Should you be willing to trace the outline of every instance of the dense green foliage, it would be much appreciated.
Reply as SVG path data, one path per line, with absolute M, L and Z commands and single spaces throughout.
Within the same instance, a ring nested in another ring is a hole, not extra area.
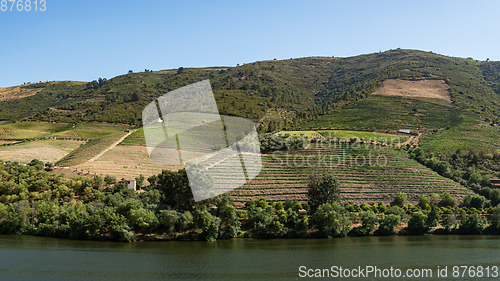
M 42 235 L 78 239 L 110 239 L 120 241 L 134 241 L 138 236 L 148 240 L 155 234 L 171 235 L 198 227 L 202 232 L 200 238 L 211 240 L 221 237 L 228 238 L 238 236 L 239 224 L 236 220 L 236 213 L 232 199 L 227 194 L 211 200 L 195 204 L 191 197 L 185 195 L 191 205 L 183 205 L 180 200 L 185 197 L 169 193 L 167 186 L 176 186 L 176 190 L 190 191 L 185 171 L 165 172 L 157 176 L 151 177 L 150 185 L 146 186 L 143 192 L 137 193 L 126 188 L 124 182 L 117 182 L 108 176 L 104 179 L 99 176 L 92 178 L 77 176 L 67 180 L 61 175 L 56 175 L 44 170 L 47 166 L 35 159 L 26 166 L 8 162 L 0 164 L 0 232 Z M 215 204 L 217 209 L 212 208 L 208 204 Z M 173 199 L 177 200 L 173 205 Z
M 433 169 L 441 175 L 452 179 L 457 182 L 469 187 L 477 193 L 482 192 L 484 196 L 488 198 L 493 195 L 496 203 L 498 190 L 491 194 L 491 190 L 481 188 L 487 188 L 490 184 L 490 178 L 500 178 L 500 152 L 487 153 L 484 151 L 465 151 L 461 149 L 457 149 L 450 157 L 445 154 L 440 154 L 436 156 L 432 153 L 425 153 L 423 149 L 419 148 L 410 151 L 410 156 L 428 167 Z
M 329 204 L 340 203 L 340 187 L 338 181 L 330 174 L 323 174 L 322 176 L 314 175 L 310 177 L 310 181 L 308 185 L 308 197 L 311 208 L 314 212 L 320 205 Z
M 307 213 L 305 204 L 290 200 L 268 204 L 265 200 L 248 201 L 246 211 L 236 211 L 232 197 L 224 195 L 196 203 L 192 200 L 185 170 L 169 171 L 148 178 L 149 185 L 144 186 L 142 192 L 137 193 L 126 188 L 124 183 L 116 181 L 109 176 L 104 179 L 98 176 L 91 178 L 78 176 L 68 179 L 44 170 L 51 168 L 40 161 L 34 160 L 27 165 L 7 162 L 0 165 L 0 232 L 37 235 L 76 239 L 94 239 L 124 241 L 144 240 L 166 237 L 178 239 L 198 239 L 211 241 L 236 237 L 335 237 L 349 235 L 389 235 L 397 233 L 396 228 L 404 222 L 408 222 L 408 232 L 415 234 L 439 231 L 441 224 L 443 231 L 467 234 L 499 233 L 500 207 L 484 207 L 471 201 L 470 209 L 465 207 L 431 207 L 426 203 L 425 208 L 410 205 L 392 206 L 381 203 L 361 206 L 341 205 L 337 202 L 320 204 L 315 211 Z M 492 215 L 489 221 L 483 216 L 486 212 Z M 352 223 L 360 223 L 359 227 L 352 228 Z
M 461 115 L 468 113 L 460 108 L 433 102 L 426 99 L 373 95 L 347 105 L 337 113 L 323 115 L 316 119 L 305 125 L 305 127 L 320 128 L 336 127 L 346 129 L 369 129 L 390 130 L 407 129 L 416 130 L 422 128 L 445 128 L 449 126 L 457 126 L 463 122 Z M 412 114 L 414 110 L 420 114 Z

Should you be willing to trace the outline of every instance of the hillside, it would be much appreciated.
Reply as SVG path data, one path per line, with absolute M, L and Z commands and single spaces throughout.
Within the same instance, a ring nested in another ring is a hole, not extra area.
M 444 178 L 422 165 L 408 158 L 407 154 L 389 147 L 374 145 L 366 143 L 350 143 L 345 141 L 340 143 L 336 142 L 328 143 L 313 143 L 306 149 L 268 154 L 263 156 L 263 168 L 259 175 L 247 184 L 231 192 L 236 202 L 242 203 L 251 200 L 257 200 L 263 198 L 269 201 L 274 201 L 287 199 L 307 201 L 307 189 L 310 174 L 319 174 L 326 172 L 333 175 L 340 182 L 342 201 L 352 204 L 385 202 L 390 204 L 399 190 L 407 193 L 409 202 L 416 204 L 421 196 L 425 195 L 429 196 L 433 193 L 441 194 L 447 192 L 460 199 L 472 192 L 449 179 Z M 214 180 L 222 180 L 230 175 L 221 172 Z
M 248 117 L 256 121 L 260 136 L 269 136 L 278 132 L 296 137 L 322 138 L 333 132 L 336 138 L 369 140 L 374 135 L 390 138 L 401 129 L 411 130 L 411 136 L 397 135 L 405 141 L 400 150 L 386 150 L 387 167 L 338 167 L 330 169 L 342 184 L 344 201 L 357 202 L 391 201 L 397 191 L 406 190 L 412 203 L 423 194 L 448 192 L 460 199 L 472 189 L 477 192 L 489 185 L 489 178 L 500 177 L 500 62 L 482 62 L 470 59 L 448 57 L 428 52 L 398 49 L 346 58 L 317 57 L 282 60 L 261 61 L 234 67 L 190 68 L 133 73 L 87 82 L 43 82 L 0 89 L 0 160 L 29 162 L 31 156 L 65 167 L 64 174 L 106 175 L 129 178 L 160 173 L 164 169 L 178 170 L 181 166 L 154 164 L 148 157 L 142 129 L 142 109 L 154 99 L 172 90 L 206 79 L 210 80 L 219 110 L 223 115 Z M 233 193 L 239 204 L 248 199 L 290 198 L 304 200 L 308 174 L 324 170 L 299 167 L 275 167 L 273 155 L 264 155 L 264 168 L 258 178 Z M 313 157 L 317 154 L 336 155 L 347 151 L 309 149 L 291 152 L 294 157 Z M 190 145 L 197 147 L 208 137 L 202 130 Z M 364 150 L 347 150 L 348 154 L 366 156 L 374 147 Z M 106 150 L 130 131 L 134 131 L 116 147 Z
M 18 86 L 18 99 L 5 99 L 0 104 L 0 121 L 15 121 L 24 120 L 70 122 L 97 121 L 140 125 L 141 112 L 145 105 L 155 98 L 171 90 L 205 79 L 210 79 L 220 111 L 224 114 L 248 117 L 263 124 L 261 131 L 272 131 L 286 126 L 293 127 L 322 115 L 330 114 L 350 103 L 366 98 L 386 79 L 418 80 L 422 79 L 444 81 L 449 88 L 450 97 L 453 105 L 480 115 L 482 119 L 496 121 L 500 115 L 499 106 L 499 64 L 495 62 L 480 62 L 475 60 L 449 57 L 427 52 L 400 49 L 346 58 L 324 58 L 316 57 L 285 60 L 261 61 L 234 67 L 196 69 L 192 68 L 182 68 L 175 70 L 149 71 L 125 74 L 108 80 L 101 79 L 87 83 L 69 82 L 49 82 Z

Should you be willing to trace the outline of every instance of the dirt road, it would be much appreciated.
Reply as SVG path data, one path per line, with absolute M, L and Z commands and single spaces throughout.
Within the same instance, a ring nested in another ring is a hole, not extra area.
M 118 140 L 109 146 L 101 152 L 93 157 L 87 162 L 92 162 L 96 160 L 104 154 L 115 147 L 120 143 L 127 137 L 134 132 L 136 131 L 134 130 L 132 131 L 130 131 Z

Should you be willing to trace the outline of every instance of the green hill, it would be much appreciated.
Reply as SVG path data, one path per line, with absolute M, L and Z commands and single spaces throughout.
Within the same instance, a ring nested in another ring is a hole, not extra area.
M 273 131 L 286 126 L 292 127 L 343 108 L 347 104 L 366 98 L 386 79 L 433 79 L 444 80 L 449 86 L 453 105 L 480 115 L 486 120 L 496 121 L 500 115 L 499 107 L 498 82 L 499 62 L 480 62 L 476 60 L 448 57 L 428 52 L 400 49 L 346 58 L 322 58 L 318 57 L 254 62 L 237 67 L 211 68 L 182 68 L 177 70 L 153 71 L 126 74 L 107 80 L 103 79 L 86 83 L 56 82 L 41 83 L 19 86 L 25 90 L 37 88 L 37 95 L 0 102 L 0 120 L 7 121 L 29 120 L 66 122 L 95 121 L 141 125 L 141 111 L 147 103 L 167 92 L 204 79 L 210 79 L 221 113 L 247 117 L 263 123 L 262 129 Z
M 488 186 L 490 177 L 500 177 L 500 62 L 483 62 L 471 59 L 449 57 L 429 52 L 398 49 L 346 58 L 316 57 L 255 62 L 235 67 L 187 68 L 124 74 L 110 79 L 99 79 L 89 82 L 56 81 L 31 84 L 0 89 L 0 140 L 2 145 L 15 152 L 16 141 L 61 139 L 91 140 L 60 160 L 61 164 L 72 166 L 80 164 L 90 159 L 123 135 L 125 130 L 142 125 L 142 111 L 147 104 L 168 92 L 202 80 L 210 79 L 220 114 L 250 118 L 257 122 L 260 135 L 281 132 L 301 136 L 317 137 L 326 132 L 341 131 L 345 138 L 359 131 L 358 138 L 384 133 L 394 133 L 401 129 L 411 130 L 412 138 L 401 147 L 409 152 L 386 150 L 388 165 L 381 168 L 359 166 L 351 167 L 342 166 L 331 170 L 341 180 L 345 200 L 354 202 L 360 200 L 369 202 L 392 198 L 397 190 L 408 191 L 411 201 L 423 194 L 449 192 L 460 198 L 469 192 L 463 185 L 479 192 L 482 186 Z M 281 167 L 277 168 L 272 165 L 275 159 L 268 154 L 264 159 L 264 169 L 259 177 L 233 194 L 240 201 L 263 197 L 273 201 L 275 197 L 305 199 L 306 175 L 319 169 Z M 144 152 L 144 133 L 140 128 L 125 139 L 118 148 L 124 151 L 129 148 Z M 309 156 L 321 153 L 332 155 L 339 154 L 338 150 L 305 149 L 291 154 Z M 207 135 L 201 130 L 191 145 L 197 148 Z M 376 147 L 365 150 L 348 150 L 354 156 L 365 155 Z

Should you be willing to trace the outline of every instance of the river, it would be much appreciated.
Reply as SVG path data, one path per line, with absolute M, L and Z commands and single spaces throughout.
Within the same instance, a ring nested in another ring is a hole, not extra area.
M 314 274 L 316 269 L 325 269 L 329 271 L 332 266 L 342 266 L 345 274 L 354 274 L 353 269 L 372 267 L 380 270 L 380 274 L 388 273 L 391 266 L 403 275 L 399 278 L 374 277 L 373 273 L 367 277 L 349 278 L 327 278 L 338 280 L 500 280 L 500 275 L 494 279 L 494 266 L 500 267 L 500 236 L 400 236 L 378 237 L 354 237 L 330 239 L 282 239 L 268 240 L 236 239 L 213 242 L 145 242 L 125 243 L 65 240 L 52 238 L 14 235 L 0 235 L 0 280 L 187 280 L 302 280 L 301 276 Z M 477 266 L 482 266 L 483 278 L 470 278 L 467 272 L 464 278 L 453 278 L 453 266 L 474 266 L 473 272 L 477 275 Z M 408 269 L 417 274 L 423 272 L 413 270 L 431 269 L 433 277 L 405 278 Z M 445 278 L 442 269 L 449 267 Z M 486 278 L 488 265 L 490 278 Z M 439 265 L 441 276 L 437 277 Z

